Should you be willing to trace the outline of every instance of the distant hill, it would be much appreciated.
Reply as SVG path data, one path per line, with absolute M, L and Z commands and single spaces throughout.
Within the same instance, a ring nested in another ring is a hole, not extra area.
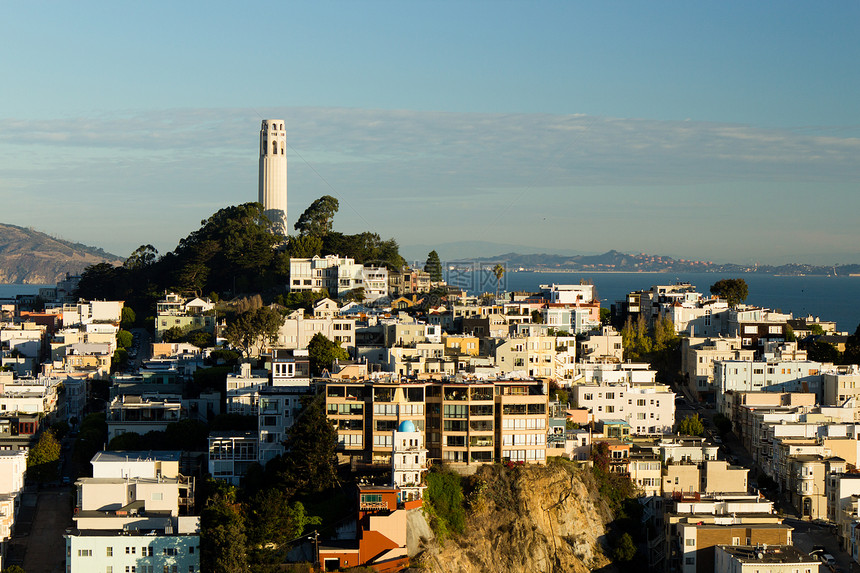
M 446 261 L 447 265 L 470 267 L 477 263 L 485 267 L 500 263 L 511 269 L 548 272 L 553 271 L 652 272 L 686 272 L 753 273 L 783 275 L 860 275 L 860 265 L 854 264 L 827 266 L 793 263 L 776 266 L 772 265 L 759 265 L 717 264 L 710 261 L 676 259 L 666 256 L 644 254 L 627 254 L 614 250 L 602 254 L 592 255 L 524 254 L 510 253 L 489 257 L 464 258 L 454 261 Z
M 58 239 L 37 231 L 12 225 L 0 223 L 0 284 L 10 283 L 51 284 L 65 277 L 66 273 L 76 274 L 82 271 L 86 266 L 103 262 L 114 264 L 120 264 L 125 260 L 102 249 Z

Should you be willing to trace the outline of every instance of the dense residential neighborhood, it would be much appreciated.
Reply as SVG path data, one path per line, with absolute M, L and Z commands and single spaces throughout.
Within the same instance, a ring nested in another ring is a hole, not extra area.
M 238 493 L 255 513 L 254 488 L 284 482 L 299 496 L 299 471 L 334 472 L 352 483 L 334 523 L 324 522 L 310 494 L 292 501 L 291 539 L 254 536 L 269 548 L 252 551 L 231 566 L 263 560 L 315 564 L 329 571 L 364 565 L 378 571 L 399 571 L 421 555 L 427 540 L 409 531 L 435 526 L 442 508 L 433 483 L 447 475 L 474 476 L 483 465 L 551 465 L 563 460 L 626 482 L 641 514 L 632 551 L 649 570 L 675 572 L 741 570 L 750 560 L 769 560 L 812 571 L 832 559 L 832 569 L 858 563 L 860 551 L 860 402 L 860 366 L 824 361 L 810 340 L 829 334 L 856 346 L 856 337 L 837 332 L 835 323 L 748 306 L 687 284 L 654 285 L 602 309 L 591 285 L 546 284 L 534 292 L 469 294 L 422 269 L 365 266 L 346 256 L 291 258 L 290 282 L 280 302 L 161 293 L 148 319 L 121 301 L 78 299 L 74 293 L 85 277 L 72 277 L 36 296 L 1 300 L 0 484 L 4 487 L 2 567 L 21 558 L 13 537 L 23 496 L 34 487 L 73 488 L 74 510 L 65 529 L 65 571 L 204 571 L 225 569 L 232 541 L 218 537 L 206 513 Z M 832 540 L 830 552 L 810 552 L 815 527 Z M 321 452 L 315 466 L 303 469 L 302 447 Z M 311 424 L 328 425 L 321 435 Z

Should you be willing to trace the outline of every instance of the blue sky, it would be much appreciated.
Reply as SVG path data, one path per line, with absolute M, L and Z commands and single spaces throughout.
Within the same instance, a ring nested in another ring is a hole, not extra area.
M 20 224 L 124 254 L 149 241 L 164 252 L 219 207 L 257 199 L 257 135 L 262 117 L 285 118 L 289 144 L 289 217 L 293 222 L 312 200 L 327 193 L 342 201 L 334 226 L 345 233 L 371 229 L 408 247 L 475 241 L 523 246 L 522 251 L 559 250 L 598 252 L 613 249 L 734 262 L 858 262 L 860 191 L 860 5 L 856 2 L 447 2 L 236 2 L 53 2 L 8 4 L 0 28 L 0 222 Z

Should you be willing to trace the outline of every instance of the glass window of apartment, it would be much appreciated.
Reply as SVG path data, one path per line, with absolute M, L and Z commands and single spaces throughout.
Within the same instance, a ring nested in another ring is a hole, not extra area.
M 106 556 L 108 557 L 112 557 L 113 555 L 113 547 L 106 547 Z

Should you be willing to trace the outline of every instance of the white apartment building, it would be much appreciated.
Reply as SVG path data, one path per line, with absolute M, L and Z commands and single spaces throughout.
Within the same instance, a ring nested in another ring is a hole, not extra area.
M 252 372 L 251 363 L 242 363 L 238 373 L 227 374 L 226 383 L 226 413 L 230 414 L 251 415 L 256 415 L 259 402 L 259 391 L 270 383 L 268 372 Z
M 726 415 L 727 405 L 724 394 L 728 391 L 740 392 L 761 391 L 784 392 L 811 392 L 821 397 L 822 364 L 814 361 L 798 361 L 764 360 L 754 361 L 723 360 L 714 362 L 714 381 L 717 409 Z
M 303 309 L 299 309 L 288 316 L 279 329 L 276 346 L 280 348 L 293 349 L 305 349 L 315 334 L 320 333 L 333 341 L 340 342 L 342 347 L 353 353 L 355 348 L 355 318 L 335 317 L 318 318 L 305 316 Z
M 308 350 L 273 349 L 272 360 L 272 384 L 259 389 L 259 404 L 256 414 L 258 418 L 258 461 L 263 465 L 275 457 L 284 453 L 283 443 L 289 430 L 302 408 L 301 399 L 311 391 L 311 383 Z
M 674 392 L 664 385 L 642 386 L 626 384 L 612 385 L 577 385 L 572 388 L 572 399 L 574 406 L 588 409 L 592 421 L 625 420 L 630 426 L 632 435 L 655 435 L 672 433 L 675 420 Z
M 728 331 L 729 308 L 726 302 L 716 297 L 693 300 L 686 300 L 682 302 L 665 303 L 660 305 L 660 315 L 672 321 L 676 333 L 694 336 L 716 336 Z
M 290 292 L 315 291 L 326 289 L 331 296 L 340 296 L 351 290 L 364 287 L 364 269 L 363 265 L 355 263 L 354 259 L 335 255 L 328 255 L 324 257 L 316 256 L 312 258 L 291 258 L 290 263 Z
M 62 321 L 64 327 L 95 323 L 111 323 L 118 324 L 121 319 L 121 312 L 124 305 L 124 301 L 93 301 L 89 302 L 80 302 L 76 304 L 64 304 L 61 311 Z
M 656 383 L 656 371 L 651 369 L 648 363 L 618 363 L 596 362 L 581 362 L 576 365 L 576 383 L 593 384 L 620 384 L 625 383 L 633 385 L 652 385 Z
M 428 470 L 427 463 L 427 450 L 424 443 L 424 432 L 417 429 L 412 421 L 404 419 L 392 433 L 392 475 L 391 486 L 402 489 L 404 502 L 421 499 L 425 488 L 425 475 Z
M 388 296 L 388 284 L 389 278 L 388 273 L 388 269 L 384 267 L 375 267 L 370 266 L 362 268 L 362 276 L 365 302 L 373 302 L 381 298 Z
M 550 285 L 540 285 L 541 292 L 543 296 L 549 303 L 562 304 L 592 303 L 594 299 L 594 285 L 586 285 L 582 284 L 576 285 L 564 285 L 552 284 Z
M 20 496 L 24 487 L 24 480 L 27 464 L 27 453 L 24 449 L 16 451 L 0 451 L 0 570 L 7 567 L 6 561 L 7 547 L 10 540 L 20 504 Z
M 159 573 L 163 571 L 196 573 L 200 571 L 200 516 L 181 514 L 193 505 L 193 481 L 178 473 L 179 452 L 101 452 L 92 459 L 94 478 L 81 478 L 76 483 L 77 492 L 74 518 L 75 526 L 66 532 L 66 571 L 71 573 L 114 572 Z

